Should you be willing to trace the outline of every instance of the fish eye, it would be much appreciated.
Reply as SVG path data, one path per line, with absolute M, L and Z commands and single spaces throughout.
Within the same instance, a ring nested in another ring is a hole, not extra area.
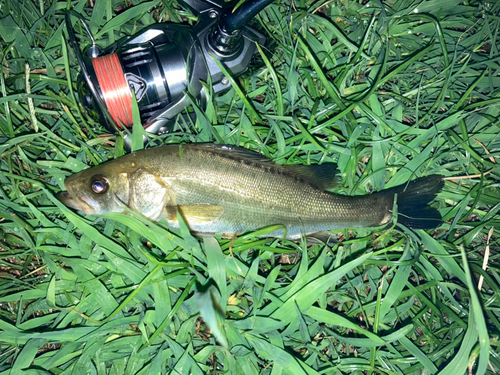
M 105 177 L 101 175 L 97 175 L 92 178 L 90 188 L 91 186 L 92 191 L 97 194 L 105 194 L 109 187 L 109 183 L 106 177 Z

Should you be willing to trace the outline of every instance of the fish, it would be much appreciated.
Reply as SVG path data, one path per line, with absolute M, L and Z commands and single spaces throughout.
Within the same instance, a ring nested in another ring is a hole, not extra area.
M 58 194 L 59 200 L 67 206 L 90 215 L 137 212 L 154 221 L 165 220 L 170 228 L 180 228 L 179 215 L 194 235 L 205 236 L 219 234 L 226 238 L 231 238 L 241 233 L 273 226 L 280 226 L 263 236 L 295 240 L 305 237 L 310 240 L 328 243 L 337 238 L 331 231 L 353 228 L 376 227 L 392 224 L 396 202 L 398 223 L 413 229 L 434 229 L 443 222 L 438 209 L 427 206 L 444 186 L 443 176 L 433 175 L 416 179 L 403 185 L 360 196 L 351 196 L 329 192 L 336 186 L 336 166 L 332 164 L 310 165 L 278 165 L 258 153 L 237 146 L 202 143 L 168 145 L 137 151 L 70 176 L 64 182 L 66 190 Z

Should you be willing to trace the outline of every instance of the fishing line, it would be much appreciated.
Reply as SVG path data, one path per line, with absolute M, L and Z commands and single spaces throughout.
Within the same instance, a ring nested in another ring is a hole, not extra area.
M 120 129 L 124 126 L 128 127 L 133 125 L 132 106 L 132 99 L 131 92 L 118 56 L 115 52 L 110 54 L 97 57 L 91 59 L 98 83 L 102 93 L 103 98 L 111 116 L 116 124 Z

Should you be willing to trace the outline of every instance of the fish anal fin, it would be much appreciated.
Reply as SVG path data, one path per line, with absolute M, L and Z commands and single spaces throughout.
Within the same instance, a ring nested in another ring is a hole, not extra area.
M 331 232 L 325 231 L 320 231 L 316 232 L 306 234 L 306 239 L 308 244 L 325 244 L 329 246 L 331 246 L 338 242 L 336 234 Z

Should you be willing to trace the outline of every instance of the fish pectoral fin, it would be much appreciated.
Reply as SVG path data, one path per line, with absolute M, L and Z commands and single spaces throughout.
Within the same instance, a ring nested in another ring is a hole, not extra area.
M 169 222 L 178 222 L 177 213 L 178 211 L 187 223 L 189 225 L 193 225 L 197 223 L 204 223 L 211 222 L 217 219 L 222 215 L 224 211 L 223 207 L 218 205 L 204 204 L 197 205 L 190 205 L 168 206 L 165 207 L 166 215 Z
M 326 231 L 317 231 L 319 232 L 310 233 L 306 234 L 306 239 L 308 243 L 313 244 L 325 244 L 329 246 L 331 246 L 338 242 L 336 234 Z
M 163 209 L 169 200 L 169 186 L 161 179 L 155 175 L 145 170 L 140 169 L 131 176 L 130 189 L 129 207 L 134 210 L 140 212 L 150 219 L 155 220 L 159 217 Z

